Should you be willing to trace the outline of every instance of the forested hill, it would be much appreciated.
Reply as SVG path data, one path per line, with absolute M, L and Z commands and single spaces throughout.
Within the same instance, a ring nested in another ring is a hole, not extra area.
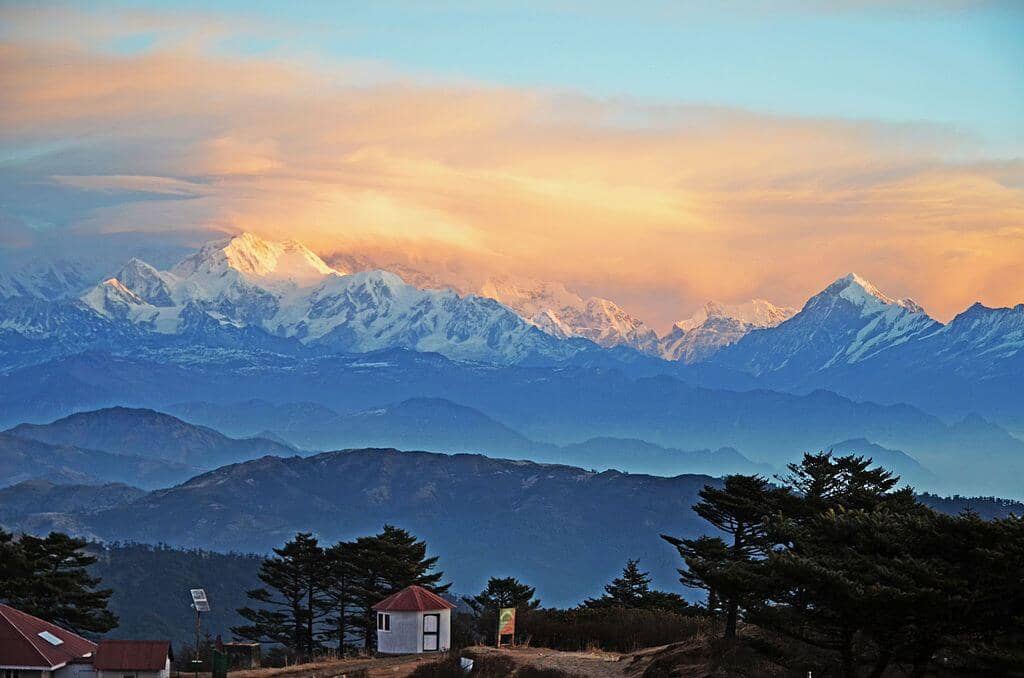
M 600 474 L 573 467 L 463 455 L 369 449 L 325 453 L 309 457 L 267 457 L 205 473 L 179 486 L 153 492 L 136 502 L 80 516 L 81 534 L 105 541 L 165 542 L 177 547 L 267 552 L 300 531 L 313 531 L 326 542 L 378 531 L 386 523 L 398 525 L 425 539 L 458 590 L 480 590 L 488 577 L 508 570 L 534 582 L 546 601 L 556 605 L 573 604 L 594 593 L 630 558 L 641 558 L 661 588 L 676 587 L 678 558 L 657 536 L 661 532 L 697 536 L 707 529 L 692 510 L 702 486 L 720 482 L 707 476 L 689 475 L 667 478 L 607 471 Z
M 929 493 L 925 493 L 917 496 L 920 502 L 940 512 L 952 515 L 957 515 L 969 510 L 975 512 L 982 518 L 988 520 L 1008 517 L 1012 515 L 1020 517 L 1024 516 L 1024 502 L 1017 501 L 995 497 L 967 497 L 956 495 L 949 497 L 945 497 Z
M 235 610 L 249 603 L 245 592 L 261 585 L 257 577 L 261 557 L 253 555 L 216 553 L 200 550 L 177 550 L 164 545 L 149 545 L 129 543 L 117 543 L 109 545 L 92 545 L 87 550 L 99 559 L 90 568 L 90 573 L 102 579 L 102 587 L 114 590 L 108 608 L 119 617 L 119 627 L 104 636 L 111 638 L 169 638 L 177 648 L 184 644 L 194 645 L 195 614 L 191 607 L 190 588 L 204 588 L 211 603 L 211 611 L 202 615 L 202 630 L 214 637 L 220 633 L 226 641 L 231 637 L 230 628 L 241 620 Z

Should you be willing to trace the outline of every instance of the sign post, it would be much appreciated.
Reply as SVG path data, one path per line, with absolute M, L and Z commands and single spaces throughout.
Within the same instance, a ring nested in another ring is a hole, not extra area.
M 516 608 L 500 608 L 498 618 L 497 643 L 497 647 L 501 647 L 502 641 L 502 637 L 507 635 L 513 637 L 509 644 L 514 644 L 514 640 L 516 613 Z
M 196 611 L 195 632 L 195 658 L 192 663 L 194 668 L 195 674 L 198 678 L 198 674 L 201 664 L 199 643 L 200 645 L 200 612 L 209 612 L 211 608 L 204 589 L 189 589 L 193 602 L 192 606 Z

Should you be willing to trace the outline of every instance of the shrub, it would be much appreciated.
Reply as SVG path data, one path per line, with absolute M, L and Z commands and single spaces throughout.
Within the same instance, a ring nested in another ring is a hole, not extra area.
M 581 608 L 569 610 L 540 610 L 524 612 L 517 621 L 519 642 L 527 641 L 533 645 L 568 651 L 583 651 L 597 647 L 606 651 L 625 652 L 682 641 L 708 631 L 711 626 L 710 620 L 701 616 L 684 615 L 660 609 L 598 608 L 592 609 Z

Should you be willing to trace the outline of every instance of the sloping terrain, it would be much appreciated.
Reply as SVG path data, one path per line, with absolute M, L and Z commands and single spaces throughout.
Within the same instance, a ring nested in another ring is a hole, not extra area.
M 308 457 L 266 457 L 205 473 L 179 486 L 151 493 L 137 502 L 78 517 L 83 530 L 106 541 L 125 540 L 221 550 L 267 552 L 300 531 L 313 530 L 325 542 L 378 532 L 385 523 L 394 523 L 425 539 L 447 577 L 461 591 L 481 590 L 488 577 L 511 571 L 538 586 L 538 594 L 551 605 L 577 604 L 581 596 L 594 593 L 631 558 L 641 558 L 659 586 L 675 588 L 677 554 L 657 537 L 662 531 L 683 536 L 703 533 L 707 527 L 690 509 L 701 487 L 716 480 L 696 475 L 665 478 L 609 472 L 593 473 L 576 468 L 488 458 L 474 455 L 447 455 L 389 450 L 356 450 L 326 453 Z
M 107 451 L 116 454 L 139 456 L 187 465 L 197 468 L 211 468 L 268 454 L 291 454 L 293 449 L 274 441 L 256 438 L 232 439 L 210 428 L 193 425 L 169 415 L 151 410 L 114 407 L 71 415 L 47 424 L 21 424 L 7 431 L 10 435 L 54 445 L 73 446 Z

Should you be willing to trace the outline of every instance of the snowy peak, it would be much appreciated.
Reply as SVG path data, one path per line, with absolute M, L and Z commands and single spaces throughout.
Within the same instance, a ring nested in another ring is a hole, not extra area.
M 942 326 L 928 316 L 918 304 L 908 299 L 893 299 L 862 277 L 852 273 L 835 281 L 806 302 L 802 310 L 787 321 L 772 329 L 752 332 L 715 357 L 717 361 L 756 375 L 778 373 L 807 375 L 860 362 L 880 355 L 938 330 Z
M 812 305 L 824 302 L 831 303 L 836 299 L 842 299 L 862 309 L 863 314 L 877 313 L 888 307 L 896 306 L 912 313 L 924 313 L 923 308 L 911 299 L 898 299 L 887 296 L 883 293 L 873 284 L 855 273 L 850 273 L 835 281 L 807 302 L 806 309 Z
M 764 328 L 775 327 L 794 315 L 797 311 L 793 308 L 777 306 L 764 299 L 754 299 L 743 303 L 727 305 L 713 301 L 709 301 L 699 310 L 688 318 L 677 322 L 674 327 L 686 332 L 690 331 L 702 325 L 710 318 L 731 318 L 754 328 Z
M 477 295 L 493 299 L 513 309 L 521 316 L 528 320 L 549 311 L 555 311 L 570 307 L 581 307 L 584 300 L 578 295 L 569 291 L 563 284 L 533 280 L 517 281 L 503 277 L 491 277 L 477 291 Z
M 691 363 L 704 361 L 721 349 L 735 343 L 752 330 L 776 327 L 796 313 L 795 309 L 777 306 L 763 299 L 754 299 L 743 303 L 728 305 L 710 301 L 690 317 L 674 324 L 673 328 L 661 341 L 660 354 L 667 359 Z
M 998 355 L 1013 355 L 1024 350 L 1024 304 L 1019 304 L 1013 307 L 991 308 L 977 302 L 958 315 L 941 330 L 944 339 L 961 350 L 967 349 L 979 355 L 989 356 Z
M 559 283 L 535 280 L 512 280 L 501 277 L 488 279 L 479 289 L 477 294 L 497 301 L 515 311 L 520 317 L 548 334 L 561 339 L 576 337 L 585 338 L 603 347 L 625 345 L 647 353 L 657 353 L 657 334 L 641 320 L 631 315 L 611 300 L 595 297 L 585 299 Z
M 100 315 L 108 319 L 126 317 L 133 307 L 142 307 L 147 305 L 144 299 L 123 284 L 116 278 L 110 278 L 96 286 L 82 297 L 82 301 Z
M 174 305 L 171 290 L 167 281 L 162 274 L 149 264 L 133 257 L 113 278 L 140 298 L 154 306 L 167 307 Z
M 343 275 L 342 273 L 330 267 L 317 255 L 302 244 L 292 240 L 277 242 L 265 240 L 251 233 L 245 233 L 226 240 L 208 244 L 176 266 L 172 271 L 177 277 L 184 278 L 196 276 L 221 277 L 233 270 L 248 282 L 262 286 L 308 288 L 320 284 L 326 277 Z
M 15 255 L 4 257 L 0 249 L 0 298 L 8 297 L 12 298 L 19 297 L 53 300 L 76 296 L 95 282 L 96 278 L 91 278 L 84 268 L 75 262 L 63 260 L 50 261 L 44 260 L 18 261 Z

